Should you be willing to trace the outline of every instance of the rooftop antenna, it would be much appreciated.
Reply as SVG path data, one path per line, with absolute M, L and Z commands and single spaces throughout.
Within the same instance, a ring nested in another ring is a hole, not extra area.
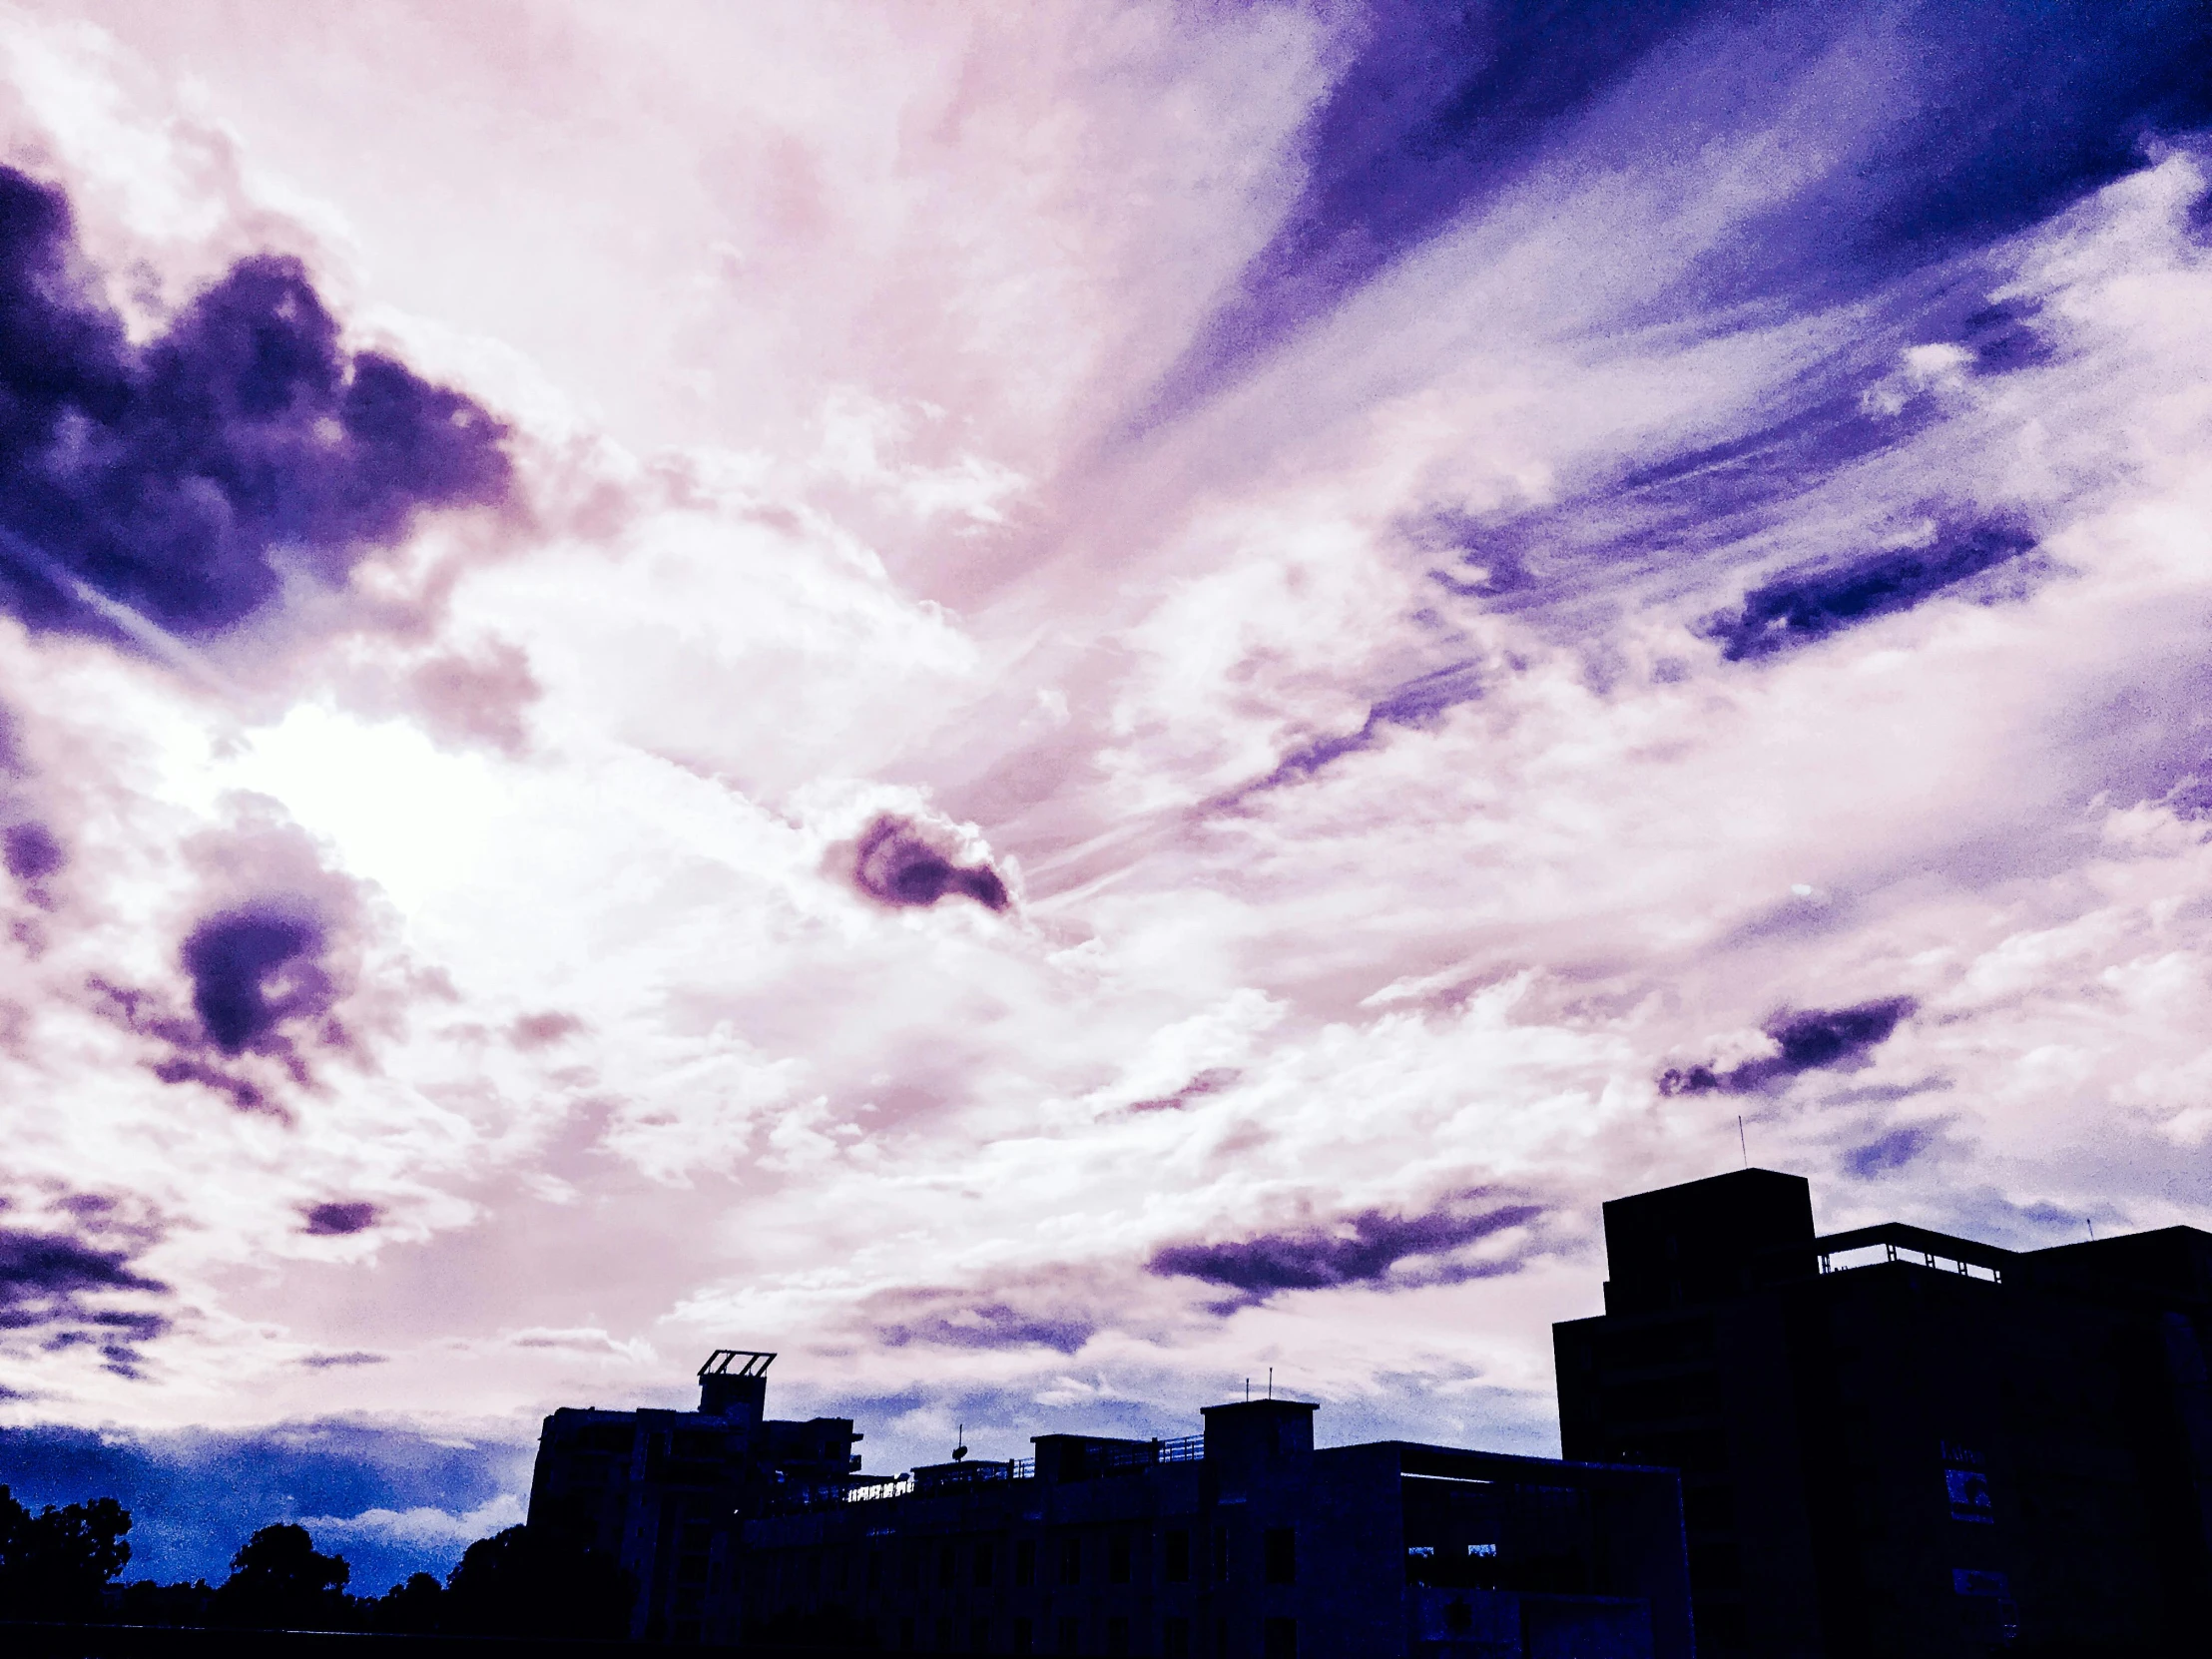
M 1268 1371 L 1267 1393 L 1268 1399 L 1272 1400 L 1273 1377 L 1273 1369 L 1271 1366 Z
M 1250 1403 L 1250 1380 L 1249 1377 L 1245 1380 L 1245 1401 Z
M 2093 1218 L 2085 1218 L 2091 1242 L 2095 1241 L 2094 1225 Z
M 951 1453 L 952 1458 L 955 1462 L 963 1460 L 969 1451 L 964 1442 L 964 1423 L 960 1423 L 956 1432 L 956 1444 Z
M 1737 1120 L 1739 1130 L 1740 1150 L 1742 1154 L 1743 1167 L 1748 1168 L 1748 1142 L 1745 1137 L 1744 1120 L 1740 1113 Z

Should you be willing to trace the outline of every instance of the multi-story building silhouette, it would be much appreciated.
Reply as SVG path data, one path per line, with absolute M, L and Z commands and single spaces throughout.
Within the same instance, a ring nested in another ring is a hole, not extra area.
M 2029 1652 L 2171 1656 L 2212 1652 L 2212 1237 L 2187 1227 L 2019 1253 L 1895 1223 L 1818 1237 L 1807 1182 L 1795 1176 L 1750 1169 L 1605 1204 L 1606 1314 L 1554 1327 L 1563 1449 L 1570 1458 L 1662 1464 L 1682 1471 L 1699 1650 L 1713 1659 L 1846 1659 Z
M 618 1559 L 638 1587 L 632 1634 L 672 1642 L 794 1641 L 943 1654 L 1125 1654 L 1177 1659 L 1692 1659 L 1689 1589 L 1677 1480 L 1670 1470 L 1592 1465 L 1391 1441 L 1317 1449 L 1313 1404 L 1270 1398 L 1206 1407 L 1201 1435 L 1143 1440 L 1068 1434 L 1036 1435 L 1030 1459 L 949 1461 L 888 1479 L 859 1476 L 850 1419 L 765 1420 L 767 1355 L 721 1350 L 702 1368 L 699 1411 L 560 1409 L 546 1419 L 530 1499 L 529 1526 Z
M 699 1640 L 712 1550 L 735 1514 L 767 1508 L 786 1492 L 842 1488 L 859 1461 L 850 1448 L 861 1437 L 845 1417 L 777 1422 L 765 1418 L 766 1374 L 775 1354 L 720 1349 L 701 1367 L 699 1410 L 560 1408 L 544 1420 L 526 1519 L 532 1530 L 598 1552 L 622 1565 L 637 1589 L 630 1634 L 639 1640 Z
M 1155 1441 L 1054 1433 L 1035 1437 L 1033 1459 L 930 1465 L 896 1481 L 785 1499 L 730 1531 L 718 1566 L 711 1636 L 840 1641 L 898 1652 L 1153 1655 L 1168 1659 L 1690 1659 L 1693 1650 L 1679 1500 L 1672 1473 L 1388 1441 L 1316 1449 L 1312 1404 L 1270 1398 L 1205 1407 L 1203 1434 Z

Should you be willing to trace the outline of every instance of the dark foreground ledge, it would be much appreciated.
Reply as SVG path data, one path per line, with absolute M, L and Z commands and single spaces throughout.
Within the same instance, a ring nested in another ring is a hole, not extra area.
M 878 1650 L 778 1646 L 672 1648 L 659 1644 L 579 1640 L 126 1625 L 42 1623 L 0 1620 L 0 1653 L 11 1659 L 643 1659 L 650 1654 L 744 1655 L 746 1659 L 882 1659 Z
M 598 1659 L 640 1653 L 635 1644 L 600 1641 L 220 1628 L 0 1621 L 0 1652 L 19 1659 L 214 1659 L 231 1655 L 241 1659 Z

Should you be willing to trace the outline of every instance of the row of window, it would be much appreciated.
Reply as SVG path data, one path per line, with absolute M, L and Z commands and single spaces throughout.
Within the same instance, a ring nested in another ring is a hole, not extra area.
M 768 1582 L 777 1588 L 882 1589 L 893 1552 L 879 1549 L 776 1552 L 748 1567 L 748 1577 L 766 1567 Z M 977 1588 L 992 1588 L 1002 1567 L 1002 1549 L 997 1539 L 911 1541 L 897 1556 L 904 1588 L 921 1588 L 926 1578 L 943 1590 L 955 1587 L 965 1580 Z M 1087 1555 L 1092 1573 L 1098 1570 L 1096 1542 L 1086 1551 L 1084 1534 L 1071 1532 L 1050 1541 L 1046 1555 L 1056 1583 L 1069 1587 L 1085 1582 Z M 1296 1528 L 1276 1526 L 1262 1532 L 1262 1578 L 1267 1584 L 1297 1583 Z M 1161 1577 L 1167 1583 L 1192 1582 L 1195 1566 L 1202 1576 L 1207 1562 L 1194 1560 L 1193 1535 L 1189 1528 L 1166 1528 L 1160 1535 Z M 1105 1584 L 1124 1585 L 1137 1582 L 1137 1540 L 1127 1531 L 1106 1536 L 1103 1563 Z M 1011 1554 L 1011 1583 L 1020 1588 L 1039 1583 L 1039 1539 L 1014 1539 Z M 1230 1582 L 1233 1554 L 1230 1528 L 1216 1527 L 1209 1556 L 1214 1581 Z

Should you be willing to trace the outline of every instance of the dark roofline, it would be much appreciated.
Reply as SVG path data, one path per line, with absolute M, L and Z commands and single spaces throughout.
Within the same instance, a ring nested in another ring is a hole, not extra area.
M 1630 1482 L 1657 1475 L 1678 1480 L 1678 1471 L 1670 1467 L 1617 1463 L 1576 1462 L 1531 1455 L 1480 1450 L 1395 1440 L 1384 1440 L 1319 1449 L 1317 1455 L 1330 1451 L 1381 1451 L 1394 1454 L 1401 1473 L 1546 1484 L 1575 1483 L 1594 1486 Z

